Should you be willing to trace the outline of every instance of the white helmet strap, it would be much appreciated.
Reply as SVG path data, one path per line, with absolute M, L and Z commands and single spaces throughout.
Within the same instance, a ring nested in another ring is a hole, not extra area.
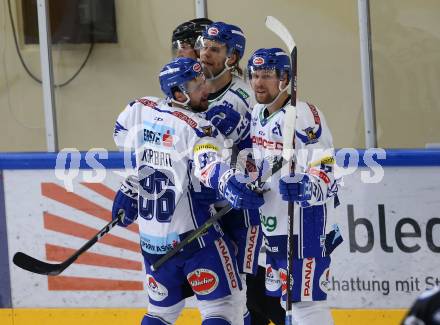
M 287 91 L 289 86 L 289 82 L 284 88 L 282 88 L 282 84 L 283 80 L 280 80 L 278 86 L 279 91 L 280 91 L 277 95 L 274 100 L 267 104 L 266 103 L 266 107 L 268 107 L 272 105 L 279 99 L 282 94 L 283 93 Z
M 182 91 L 183 95 L 184 94 L 186 98 L 187 99 L 183 102 L 178 101 L 173 98 L 171 98 L 171 102 L 181 105 L 185 108 L 189 108 L 190 97 L 188 95 L 186 91 Z

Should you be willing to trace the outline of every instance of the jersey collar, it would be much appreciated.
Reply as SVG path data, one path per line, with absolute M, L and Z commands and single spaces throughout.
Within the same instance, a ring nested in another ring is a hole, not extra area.
M 280 109 L 265 117 L 267 111 L 267 107 L 265 104 L 263 107 L 260 111 L 259 114 L 260 123 L 263 127 L 275 116 L 281 111 L 284 113 L 285 112 L 285 108 L 289 103 L 291 97 L 290 94 Z

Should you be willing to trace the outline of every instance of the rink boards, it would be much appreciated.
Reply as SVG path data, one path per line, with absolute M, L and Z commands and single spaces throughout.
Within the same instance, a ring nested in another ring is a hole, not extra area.
M 80 318 L 82 322 L 100 324 L 112 317 L 111 324 L 133 324 L 142 316 L 143 308 L 147 307 L 144 269 L 138 249 L 137 228 L 112 230 L 111 236 L 94 246 L 90 251 L 58 277 L 49 277 L 32 274 L 16 267 L 11 261 L 15 251 L 22 251 L 37 258 L 57 262 L 63 260 L 109 221 L 113 195 L 124 175 L 124 157 L 118 153 L 100 154 L 80 153 L 72 155 L 28 154 L 0 155 L 0 167 L 2 174 L 0 193 L 0 229 L 2 238 L 7 238 L 7 245 L 1 245 L 0 307 L 7 308 L 0 311 L 0 324 L 6 324 L 13 319 L 15 325 L 27 322 L 26 317 L 40 317 L 47 320 L 43 324 L 55 324 L 65 308 L 72 317 L 72 324 Z M 360 151 L 356 161 L 352 150 L 340 150 L 337 159 L 343 181 L 340 191 L 341 204 L 328 224 L 339 223 L 345 241 L 334 253 L 331 273 L 325 286 L 329 289 L 330 301 L 337 324 L 361 324 L 368 319 L 368 324 L 397 324 L 404 311 L 422 291 L 440 283 L 440 199 L 440 150 L 403 151 L 391 150 L 364 153 Z M 181 324 L 192 324 L 191 317 L 199 317 L 196 311 L 188 308 L 181 319 Z M 194 307 L 194 300 L 187 301 L 187 307 Z M 127 165 L 130 160 L 128 155 L 125 160 Z

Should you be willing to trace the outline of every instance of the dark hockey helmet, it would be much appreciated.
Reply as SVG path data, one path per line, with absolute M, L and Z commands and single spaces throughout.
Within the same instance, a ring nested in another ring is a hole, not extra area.
M 228 50 L 228 56 L 232 54 L 235 50 L 241 60 L 245 50 L 246 39 L 244 35 L 242 30 L 237 26 L 229 24 L 222 22 L 215 22 L 207 27 L 207 28 L 199 38 L 196 44 L 196 48 L 200 48 L 204 47 L 204 40 L 210 40 L 218 42 L 226 45 Z
M 161 88 L 165 95 L 173 100 L 173 92 L 177 89 L 184 93 L 188 93 L 189 91 L 186 86 L 187 82 L 188 82 L 198 77 L 203 77 L 202 69 L 200 64 L 195 60 L 191 58 L 183 57 L 179 57 L 174 59 L 163 67 L 159 75 L 159 79 Z
M 179 49 L 182 43 L 188 43 L 193 49 L 197 39 L 205 30 L 212 22 L 209 18 L 196 18 L 183 23 L 176 27 L 173 32 L 172 37 L 172 45 L 173 49 Z
M 249 79 L 253 78 L 252 77 L 252 73 L 257 70 L 275 70 L 279 78 L 281 77 L 283 72 L 287 72 L 287 77 L 290 82 L 291 75 L 291 65 L 289 56 L 280 48 L 262 48 L 255 51 L 252 55 L 248 61 L 247 69 Z

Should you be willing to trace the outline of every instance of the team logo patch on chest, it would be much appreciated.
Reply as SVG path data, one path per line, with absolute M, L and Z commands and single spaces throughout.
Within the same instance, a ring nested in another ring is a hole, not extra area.
M 282 137 L 282 133 L 280 124 L 277 122 L 275 122 L 273 129 L 272 127 L 272 132 L 274 135 L 278 135 L 278 136 Z
M 212 293 L 217 287 L 219 283 L 219 279 L 217 274 L 209 269 L 201 268 L 202 269 L 197 269 L 187 275 L 187 279 L 193 290 L 197 294 L 202 295 L 206 295 Z

